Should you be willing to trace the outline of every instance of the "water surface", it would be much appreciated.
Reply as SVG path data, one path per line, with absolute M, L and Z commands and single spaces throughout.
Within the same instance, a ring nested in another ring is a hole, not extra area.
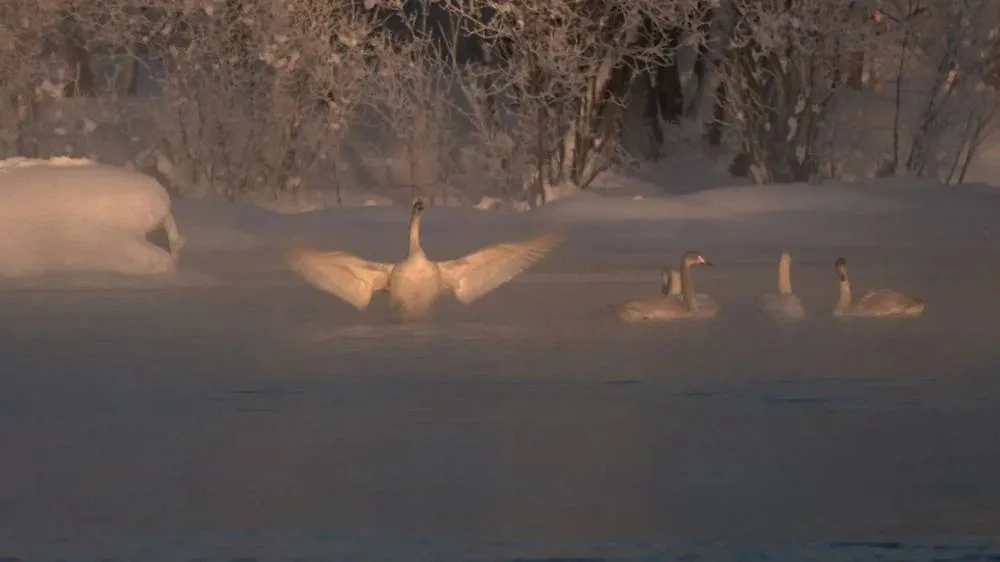
M 558 259 L 466 308 L 447 301 L 434 321 L 415 325 L 389 325 L 382 297 L 362 314 L 281 274 L 208 287 L 161 290 L 11 290 L 1 294 L 0 448 L 4 458 L 0 483 L 0 553 L 29 557 L 98 556 L 176 559 L 254 555 L 266 559 L 364 554 L 383 559 L 659 559 L 694 554 L 727 561 L 749 551 L 773 559 L 936 559 L 959 552 L 987 560 L 1000 533 L 1000 376 L 995 324 L 1000 305 L 991 298 L 997 268 L 958 259 L 947 277 L 917 259 L 878 260 L 855 249 L 852 272 L 858 285 L 913 289 L 929 300 L 927 317 L 914 321 L 836 321 L 828 316 L 835 297 L 831 259 L 845 249 L 795 259 L 794 283 L 811 317 L 796 326 L 777 325 L 755 313 L 753 297 L 773 288 L 773 256 L 719 250 L 712 257 L 720 266 L 696 272 L 700 291 L 714 295 L 724 308 L 719 319 L 676 326 L 621 326 L 607 315 L 607 304 L 656 291 L 655 255 L 620 266 L 574 267 Z

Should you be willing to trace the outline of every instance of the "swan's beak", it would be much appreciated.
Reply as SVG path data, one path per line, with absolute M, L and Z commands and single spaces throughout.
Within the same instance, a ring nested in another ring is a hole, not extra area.
M 417 200 L 413 205 L 412 210 L 414 214 L 421 214 L 424 210 L 425 208 L 423 202 L 419 200 Z
M 702 257 L 700 261 L 701 264 L 708 266 L 713 266 L 714 264 L 710 261 Z

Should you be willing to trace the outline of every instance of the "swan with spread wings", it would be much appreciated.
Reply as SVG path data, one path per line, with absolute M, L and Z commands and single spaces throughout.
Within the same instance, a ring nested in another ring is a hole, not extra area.
M 395 264 L 369 261 L 346 252 L 303 247 L 292 248 L 287 257 L 290 268 L 308 283 L 321 290 L 333 294 L 362 311 L 366 309 L 376 291 L 389 293 L 391 317 L 402 322 L 421 320 L 431 314 L 442 294 L 450 292 L 463 304 L 469 304 L 512 279 L 543 258 L 564 239 L 561 233 L 549 232 L 528 239 L 486 247 L 458 259 L 447 261 L 433 261 L 427 258 L 420 244 L 420 219 L 425 209 L 424 203 L 418 199 L 412 206 L 409 230 L 409 252 L 406 258 Z

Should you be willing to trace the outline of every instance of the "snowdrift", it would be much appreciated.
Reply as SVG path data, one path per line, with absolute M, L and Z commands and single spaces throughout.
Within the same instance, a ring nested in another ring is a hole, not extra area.
M 49 160 L 14 158 L 0 162 L 0 276 L 19 277 L 70 271 L 98 271 L 137 275 L 161 274 L 175 272 L 183 241 L 171 213 L 169 195 L 156 180 L 143 174 L 120 168 L 98 164 L 88 159 L 56 158 Z
M 452 259 L 489 244 L 522 238 L 556 228 L 569 234 L 568 242 L 543 263 L 542 270 L 562 269 L 579 271 L 608 266 L 608 259 L 632 269 L 651 260 L 692 247 L 709 252 L 731 252 L 748 259 L 750 249 L 770 255 L 778 251 L 820 246 L 880 249 L 882 253 L 898 249 L 943 247 L 955 244 L 980 247 L 1000 245 L 1000 233 L 991 227 L 1000 208 L 1000 195 L 989 189 L 942 189 L 911 179 L 898 178 L 851 186 L 832 184 L 819 185 L 727 186 L 684 195 L 637 198 L 607 190 L 579 192 L 529 212 L 434 206 L 426 214 L 422 235 L 429 255 L 436 259 Z M 283 271 L 282 250 L 300 244 L 344 250 L 375 260 L 394 261 L 405 256 L 409 205 L 327 209 L 288 215 L 247 205 L 182 199 L 174 203 L 173 212 L 190 243 L 185 246 L 193 266 L 213 276 L 231 272 L 262 274 Z
M 969 187 L 946 189 L 910 178 L 873 181 L 858 185 L 825 185 L 727 186 L 680 195 L 636 196 L 628 186 L 635 178 L 618 177 L 622 188 L 579 192 L 529 212 L 434 206 L 424 221 L 423 241 L 434 259 L 453 259 L 485 245 L 522 238 L 556 228 L 569 234 L 568 243 L 544 263 L 544 269 L 586 270 L 609 266 L 608 259 L 632 269 L 690 247 L 713 253 L 728 252 L 748 260 L 752 249 L 766 253 L 819 246 L 891 249 L 926 248 L 948 246 L 1000 247 L 1000 233 L 993 226 L 1000 199 L 994 189 Z M 38 274 L 66 271 L 124 274 L 154 280 L 167 278 L 156 273 L 176 272 L 178 252 L 183 243 L 188 272 L 230 279 L 278 279 L 272 275 L 286 272 L 282 251 L 298 243 L 345 250 L 374 260 L 393 261 L 405 256 L 409 205 L 354 207 L 286 214 L 246 204 L 186 199 L 172 202 L 156 180 L 138 173 L 85 160 L 14 160 L 0 161 L 0 277 L 36 279 Z M 158 246 L 147 233 L 158 229 L 166 240 Z M 172 285 L 178 273 L 168 276 Z

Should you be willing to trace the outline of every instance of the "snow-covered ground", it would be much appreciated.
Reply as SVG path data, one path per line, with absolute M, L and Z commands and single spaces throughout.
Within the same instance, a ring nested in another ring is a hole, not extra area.
M 569 240 L 539 266 L 468 307 L 445 301 L 435 322 L 403 326 L 389 324 L 383 295 L 364 313 L 306 286 L 282 268 L 281 249 L 303 240 L 389 261 L 405 255 L 406 206 L 385 206 L 284 215 L 248 206 L 181 200 L 170 205 L 185 241 L 176 275 L 205 282 L 82 285 L 80 273 L 51 274 L 43 285 L 25 279 L 0 291 L 0 388 L 0 555 L 28 559 L 259 560 L 326 559 L 433 560 L 996 560 L 1000 555 L 1000 384 L 997 341 L 1000 300 L 991 297 L 1000 278 L 1000 194 L 974 185 L 940 190 L 898 180 L 853 186 L 728 187 L 685 195 L 635 198 L 625 189 L 583 193 L 526 214 L 433 206 L 425 216 L 423 242 L 431 258 L 457 256 L 482 245 L 560 226 Z M 659 268 L 690 248 L 701 251 L 717 265 L 696 271 L 697 290 L 714 296 L 723 307 L 718 319 L 681 326 L 622 326 L 608 315 L 607 304 L 656 292 Z M 829 317 L 836 295 L 833 259 L 846 256 L 857 288 L 895 288 L 925 297 L 927 316 L 911 321 L 839 321 Z M 755 296 L 774 289 L 776 260 L 781 250 L 791 250 L 793 283 L 810 316 L 796 327 L 776 326 L 753 309 Z
M 49 160 L 14 158 L 0 162 L 0 277 L 11 278 L 35 277 L 49 273 L 70 272 L 107 272 L 126 275 L 167 275 L 176 272 L 177 258 L 184 239 L 177 231 L 170 207 L 170 197 L 161 185 L 147 175 L 113 166 L 100 165 L 88 159 L 56 158 Z M 158 245 L 147 236 L 157 232 L 162 239 Z

